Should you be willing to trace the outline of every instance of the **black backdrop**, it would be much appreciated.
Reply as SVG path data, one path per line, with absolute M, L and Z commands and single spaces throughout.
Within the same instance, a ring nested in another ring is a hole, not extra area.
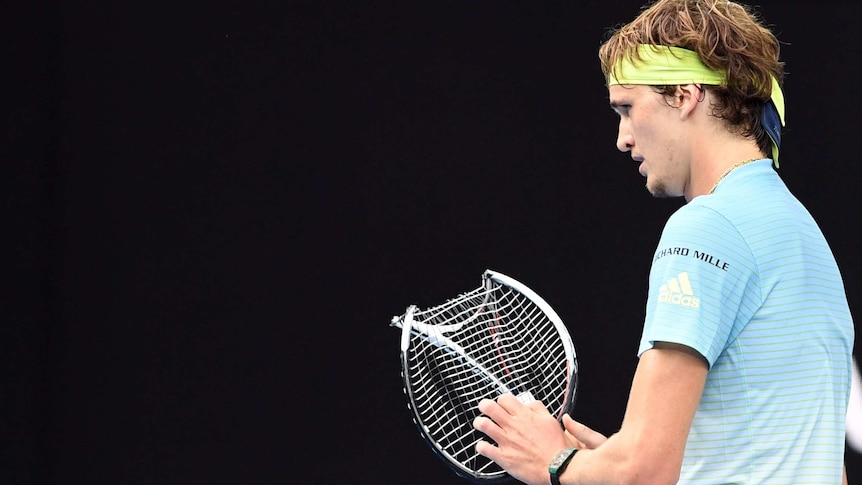
M 486 267 L 517 277 L 545 297 L 567 322 L 579 353 L 582 380 L 576 416 L 606 434 L 619 426 L 636 357 L 649 262 L 664 220 L 681 202 L 650 199 L 632 161 L 614 150 L 616 117 L 609 110 L 595 52 L 607 28 L 634 17 L 642 1 L 607 0 L 574 2 L 406 2 L 360 3 L 184 1 L 172 6 L 105 2 L 75 7 L 32 2 L 3 18 L 7 90 L 2 91 L 3 270 L 11 284 L 4 290 L 0 350 L 5 376 L 1 389 L 4 483 L 291 483 L 313 479 L 323 483 L 463 483 L 437 461 L 414 430 L 401 395 L 397 333 L 388 321 L 412 302 L 426 307 L 475 286 Z M 859 95 L 858 3 L 788 1 L 761 1 L 759 10 L 786 44 L 788 121 L 780 173 L 821 223 L 842 267 L 852 308 L 862 300 L 855 232 Z M 860 467 L 856 453 L 848 451 L 850 473 Z

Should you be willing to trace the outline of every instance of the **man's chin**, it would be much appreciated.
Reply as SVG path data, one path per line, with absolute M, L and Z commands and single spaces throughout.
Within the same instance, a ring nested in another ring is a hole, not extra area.
M 678 195 L 668 190 L 668 189 L 665 185 L 660 183 L 656 183 L 650 184 L 648 180 L 646 188 L 651 195 L 655 198 L 671 198 L 682 197 L 682 195 Z

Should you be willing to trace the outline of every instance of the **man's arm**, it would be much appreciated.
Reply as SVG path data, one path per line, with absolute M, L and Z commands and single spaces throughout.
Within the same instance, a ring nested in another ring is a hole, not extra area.
M 678 344 L 657 343 L 654 348 L 645 352 L 641 357 L 635 374 L 623 423 L 620 430 L 595 449 L 581 449 L 561 476 L 561 483 L 578 484 L 674 484 L 678 479 L 688 433 L 704 388 L 708 367 L 703 357 L 692 349 Z M 485 442 L 477 443 L 477 451 L 496 462 L 516 478 L 528 484 L 549 484 L 548 464 L 557 452 L 572 443 L 572 438 L 561 430 L 555 419 L 540 406 L 524 406 L 510 395 L 495 402 L 487 400 L 480 403 L 480 409 L 487 417 L 476 418 L 475 426 L 496 442 L 497 447 Z

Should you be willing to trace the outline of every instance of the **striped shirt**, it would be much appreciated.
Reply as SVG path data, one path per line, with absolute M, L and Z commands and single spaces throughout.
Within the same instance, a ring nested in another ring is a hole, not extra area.
M 789 191 L 773 169 L 767 158 L 738 168 L 727 175 L 714 192 L 694 199 L 669 218 L 653 260 L 645 323 L 639 354 L 651 348 L 656 341 L 684 344 L 703 354 L 709 365 L 706 386 L 691 429 L 685 451 L 680 484 L 743 484 L 840 483 L 844 456 L 844 424 L 850 385 L 854 331 L 842 279 L 828 244 L 811 215 Z

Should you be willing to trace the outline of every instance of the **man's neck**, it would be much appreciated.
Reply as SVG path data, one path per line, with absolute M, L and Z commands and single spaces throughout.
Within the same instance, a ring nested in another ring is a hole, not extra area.
M 747 161 L 765 158 L 754 141 L 737 137 L 731 140 L 715 140 L 711 143 L 702 145 L 692 160 L 690 183 L 686 190 L 685 198 L 687 202 L 698 196 L 710 193 L 719 181 L 737 166 Z

